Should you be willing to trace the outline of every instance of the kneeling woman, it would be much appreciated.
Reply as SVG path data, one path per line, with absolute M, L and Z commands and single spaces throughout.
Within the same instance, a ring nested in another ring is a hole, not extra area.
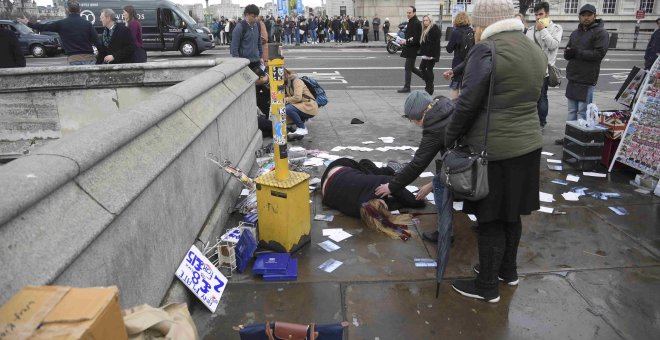
M 290 134 L 303 136 L 308 134 L 304 122 L 312 118 L 318 114 L 318 106 L 315 98 L 309 90 L 303 80 L 299 79 L 296 73 L 285 68 L 284 76 L 284 80 L 286 88 L 286 95 L 284 101 L 285 102 L 286 114 L 295 124 L 297 129 Z

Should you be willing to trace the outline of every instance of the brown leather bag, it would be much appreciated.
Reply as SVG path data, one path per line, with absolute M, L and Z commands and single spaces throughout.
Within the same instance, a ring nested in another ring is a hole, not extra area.
M 269 340 L 278 340 L 283 339 L 290 340 L 315 340 L 318 336 L 318 332 L 317 334 L 314 330 L 315 323 L 311 323 L 308 325 L 299 324 L 283 322 L 279 321 L 275 322 L 274 330 L 269 326 L 271 321 L 267 321 L 265 330 Z M 307 339 L 308 329 L 310 335 L 309 339 Z

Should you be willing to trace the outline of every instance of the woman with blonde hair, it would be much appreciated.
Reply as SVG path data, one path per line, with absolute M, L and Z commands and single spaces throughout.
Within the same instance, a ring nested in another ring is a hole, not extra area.
M 434 91 L 434 75 L 433 70 L 435 63 L 439 61 L 440 51 L 440 31 L 437 25 L 433 24 L 429 15 L 424 15 L 422 23 L 422 31 L 420 39 L 420 50 L 421 60 L 419 69 L 413 68 L 413 72 L 425 81 L 425 89 L 428 94 L 432 95 Z
M 479 224 L 478 245 L 479 264 L 474 267 L 477 277 L 471 280 L 457 280 L 452 285 L 453 289 L 465 296 L 492 302 L 499 302 L 499 280 L 510 287 L 519 283 L 516 266 L 517 252 L 522 230 L 521 217 L 539 209 L 539 180 L 542 139 L 537 111 L 537 102 L 540 95 L 547 65 L 547 58 L 534 42 L 523 34 L 524 25 L 515 17 L 512 0 L 477 0 L 473 7 L 472 18 L 475 27 L 475 44 L 466 60 L 461 91 L 456 103 L 455 111 L 446 129 L 445 145 L 449 146 L 457 144 L 470 147 L 474 152 L 484 155 L 488 161 L 487 165 L 488 195 L 481 200 L 464 202 L 464 212 L 476 215 Z
M 303 80 L 299 79 L 296 73 L 288 69 L 285 69 L 284 74 L 284 80 L 286 88 L 284 101 L 285 103 L 286 114 L 295 124 L 297 128 L 291 135 L 303 136 L 308 134 L 308 131 L 305 126 L 304 122 L 312 118 L 318 114 L 318 105 L 315 98 L 306 85 Z
M 454 29 L 451 35 L 450 40 L 446 46 L 447 53 L 454 53 L 452 61 L 452 69 L 461 64 L 465 59 L 469 50 L 468 46 L 465 46 L 465 42 L 474 36 L 474 32 L 470 25 L 470 16 L 465 12 L 459 12 L 454 19 Z M 458 97 L 462 80 L 462 75 L 455 73 L 451 79 L 450 88 L 452 97 L 454 98 Z

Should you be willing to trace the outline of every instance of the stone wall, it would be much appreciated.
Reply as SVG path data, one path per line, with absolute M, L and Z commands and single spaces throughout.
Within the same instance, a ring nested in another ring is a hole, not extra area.
M 241 187 L 239 183 L 205 158 L 209 151 L 248 170 L 254 162 L 254 152 L 262 143 L 254 116 L 257 109 L 253 84 L 256 77 L 247 67 L 247 59 L 229 59 L 213 62 L 219 64 L 184 81 L 140 100 L 140 105 L 130 105 L 65 137 L 34 150 L 29 154 L 0 167 L 0 252 L 3 274 L 0 278 L 0 305 L 24 285 L 54 284 L 78 286 L 119 285 L 122 307 L 145 303 L 158 306 L 174 279 L 174 273 L 190 245 L 201 235 L 218 235 Z M 90 69 L 90 76 L 107 71 L 102 68 Z M 105 66 L 111 74 L 112 66 Z

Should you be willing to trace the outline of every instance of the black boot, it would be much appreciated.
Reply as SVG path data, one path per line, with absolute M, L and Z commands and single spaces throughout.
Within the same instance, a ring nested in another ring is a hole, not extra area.
M 411 72 L 418 76 L 423 80 L 425 80 L 425 76 L 421 71 L 419 68 L 413 67 Z
M 407 93 L 411 92 L 410 87 L 408 86 L 404 86 L 404 87 L 396 91 L 399 93 Z

